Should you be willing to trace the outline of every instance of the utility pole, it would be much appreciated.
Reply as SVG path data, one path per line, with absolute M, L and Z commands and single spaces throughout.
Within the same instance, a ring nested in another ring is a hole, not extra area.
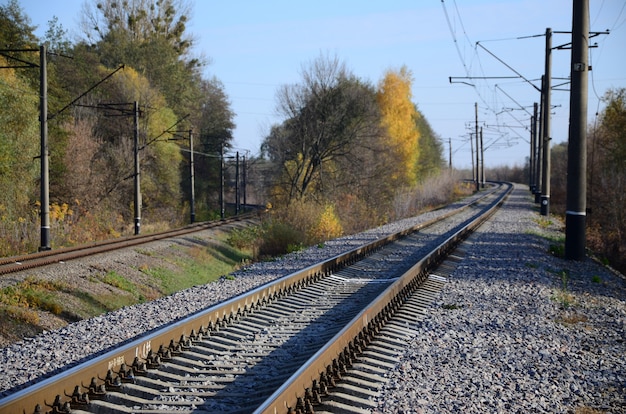
M 479 191 L 479 187 L 480 183 L 479 174 L 480 169 L 479 165 L 479 148 L 478 123 L 478 105 L 476 101 L 475 104 L 475 126 L 476 148 L 476 178 L 475 176 L 476 184 L 476 191 Z
M 481 126 L 480 131 L 480 152 L 481 168 L 480 166 L 481 174 L 481 188 L 484 188 L 485 184 L 485 179 L 484 162 L 484 158 L 483 137 L 483 129 Z
M 40 145 L 41 151 L 40 158 L 41 180 L 40 188 L 41 218 L 40 251 L 51 250 L 50 239 L 50 222 L 49 199 L 49 157 L 48 134 L 48 115 L 47 92 L 47 68 L 46 45 L 40 45 L 40 108 Z
M 225 214 L 224 179 L 224 144 L 223 141 L 220 145 L 220 194 L 219 198 L 220 208 L 220 216 L 222 220 L 225 218 Z
M 134 223 L 134 235 L 140 235 L 141 215 L 141 207 L 142 201 L 140 187 L 140 173 L 139 150 L 139 108 L 138 101 L 133 101 L 133 121 L 134 131 L 133 135 L 134 147 L 134 216 L 135 214 Z
M 538 120 L 538 131 L 536 143 L 537 144 L 536 167 L 536 182 L 535 203 L 540 203 L 541 201 L 542 169 L 544 133 L 544 108 L 545 104 L 544 93 L 545 76 L 542 75 L 541 80 L 541 90 L 542 92 L 540 98 L 540 111 L 539 109 L 540 117 Z
M 530 137 L 531 139 L 529 175 L 529 185 L 530 191 L 534 194 L 536 190 L 535 168 L 536 158 L 537 129 L 537 122 L 538 104 L 535 102 L 533 106 L 533 114 L 531 118 L 531 126 Z
M 452 167 L 452 151 L 451 138 L 449 138 L 449 168 L 451 171 Z
M 589 0 L 573 0 L 572 36 L 571 75 L 570 110 L 570 119 L 568 152 L 566 214 L 566 224 L 565 255 L 567 260 L 584 260 L 585 256 L 586 230 L 586 164 L 587 159 L 586 146 L 587 111 L 588 91 L 588 71 L 592 69 L 588 67 L 589 15 Z
M 196 214 L 195 211 L 195 180 L 194 157 L 193 132 L 193 129 L 189 129 L 188 134 L 189 132 L 190 152 L 190 220 L 191 224 L 195 223 Z
M 240 210 L 240 172 L 239 165 L 239 151 L 236 152 L 235 173 L 235 215 L 238 215 Z
M 470 146 L 471 154 L 472 172 L 472 179 L 476 178 L 475 177 L 475 173 L 474 158 L 474 152 L 473 135 L 474 134 L 470 133 Z
M 546 28 L 546 46 L 544 86 L 543 90 L 544 98 L 544 112 L 543 121 L 544 125 L 543 148 L 543 165 L 541 203 L 541 215 L 545 216 L 549 216 L 550 188 L 550 171 L 551 167 L 550 152 L 551 128 L 551 81 L 552 29 Z
M 243 157 L 243 163 L 242 168 L 243 166 L 242 177 L 242 185 L 243 203 L 244 211 L 245 213 L 247 202 L 247 158 L 245 154 Z

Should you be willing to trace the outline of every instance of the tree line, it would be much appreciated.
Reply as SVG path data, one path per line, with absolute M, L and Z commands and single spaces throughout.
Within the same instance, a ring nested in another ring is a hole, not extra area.
M 88 1 L 80 13 L 82 37 L 72 43 L 57 18 L 53 18 L 41 40 L 17 0 L 10 0 L 0 7 L 0 59 L 5 63 L 0 70 L 0 252 L 4 256 L 37 250 L 40 181 L 39 96 L 38 45 L 45 44 L 48 50 L 50 185 L 50 211 L 54 247 L 130 234 L 133 220 L 133 119 L 129 114 L 130 105 L 137 100 L 140 106 L 139 124 L 143 220 L 146 230 L 185 224 L 190 209 L 189 144 L 185 131 L 194 131 L 194 151 L 202 154 L 195 162 L 197 220 L 209 220 L 220 216 L 221 153 L 230 151 L 235 119 L 223 84 L 215 76 L 206 77 L 210 58 L 194 52 L 195 41 L 186 28 L 192 10 L 185 0 Z M 261 155 L 247 162 L 248 193 L 257 201 L 273 206 L 263 230 L 265 237 L 284 251 L 286 246 L 320 242 L 342 234 L 355 232 L 412 214 L 469 190 L 446 172 L 441 141 L 413 101 L 411 71 L 405 67 L 387 70 L 376 84 L 356 76 L 338 57 L 323 53 L 301 66 L 301 78 L 297 83 L 281 86 L 276 93 L 276 109 L 282 120 L 271 127 L 261 144 Z M 626 187 L 626 93 L 624 88 L 606 91 L 603 109 L 588 132 L 588 246 L 623 271 L 624 267 L 626 220 L 624 213 Z M 567 152 L 565 142 L 552 148 L 551 198 L 555 213 L 564 213 Z M 525 182 L 529 165 L 493 170 L 493 178 Z M 234 179 L 232 169 L 226 169 L 227 196 L 234 200 L 230 183 Z
M 607 91 L 603 97 L 604 108 L 597 114 L 595 122 L 588 127 L 587 138 L 587 178 L 586 182 L 587 194 L 587 247 L 602 259 L 622 271 L 626 272 L 626 100 L 626 88 L 615 88 Z M 552 166 L 551 181 L 552 192 L 551 197 L 555 212 L 564 216 L 566 208 L 567 161 L 568 155 L 567 142 L 556 145 L 551 151 Z
M 219 170 L 219 154 L 231 147 L 234 115 L 222 83 L 217 78 L 204 76 L 209 59 L 193 52 L 194 41 L 186 29 L 190 9 L 184 0 L 142 0 L 127 2 L 108 0 L 86 3 L 81 13 L 82 38 L 74 43 L 69 40 L 65 29 L 53 17 L 43 38 L 36 38 L 33 25 L 15 0 L 0 6 L 0 42 L 3 46 L 1 58 L 8 66 L 0 70 L 0 226 L 2 232 L 0 253 L 7 255 L 36 249 L 40 171 L 36 159 L 39 155 L 39 58 L 37 50 L 40 44 L 47 45 L 48 111 L 50 174 L 50 212 L 54 247 L 126 234 L 133 220 L 134 134 L 133 102 L 139 103 L 139 131 L 141 171 L 142 217 L 147 226 L 178 225 L 186 220 L 190 187 L 188 134 L 178 132 L 193 130 L 195 150 L 212 156 L 196 163 L 198 219 L 212 219 L 216 208 Z
M 194 52 L 194 40 L 186 26 L 192 9 L 185 0 L 139 0 L 132 2 L 109 0 L 86 2 L 80 14 L 82 37 L 72 42 L 55 17 L 41 40 L 17 0 L 10 0 L 0 7 L 0 43 L 6 46 L 0 59 L 10 62 L 39 62 L 37 53 L 23 51 L 47 45 L 49 106 L 50 208 L 53 247 L 129 234 L 133 219 L 133 191 L 134 163 L 132 103 L 138 102 L 143 230 L 184 224 L 190 208 L 189 144 L 183 131 L 194 131 L 194 151 L 202 154 L 195 162 L 197 220 L 219 218 L 221 162 L 218 155 L 230 151 L 235 118 L 223 85 L 215 76 L 206 78 L 210 58 Z M 302 66 L 300 83 L 280 87 L 275 100 L 283 121 L 271 127 L 262 144 L 261 156 L 247 162 L 248 192 L 274 205 L 275 218 L 286 221 L 300 208 L 297 233 L 329 237 L 379 224 L 407 209 L 398 207 L 398 194 L 412 190 L 430 176 L 436 175 L 444 165 L 440 141 L 411 99 L 412 74 L 407 68 L 389 69 L 377 85 L 354 75 L 338 57 L 323 54 Z M 0 209 L 1 255 L 7 255 L 37 250 L 40 181 L 38 101 L 39 71 L 24 67 L 0 69 Z

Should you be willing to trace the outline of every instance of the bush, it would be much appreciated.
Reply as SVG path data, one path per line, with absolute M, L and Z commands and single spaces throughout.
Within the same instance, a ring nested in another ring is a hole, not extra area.
M 292 251 L 297 250 L 297 246 L 302 246 L 305 241 L 304 234 L 285 222 L 272 220 L 266 223 L 263 227 L 263 233 L 262 240 L 259 246 L 259 255 L 263 257 L 268 257 L 278 256 Z
M 262 230 L 260 226 L 251 226 L 238 229 L 234 229 L 230 232 L 228 237 L 226 241 L 229 245 L 240 250 L 246 249 L 250 249 L 254 250 L 262 236 Z
M 313 244 L 333 239 L 341 236 L 343 232 L 342 226 L 339 219 L 335 213 L 335 209 L 333 205 L 327 204 L 319 215 L 316 223 L 309 229 L 308 238 L 309 244 Z

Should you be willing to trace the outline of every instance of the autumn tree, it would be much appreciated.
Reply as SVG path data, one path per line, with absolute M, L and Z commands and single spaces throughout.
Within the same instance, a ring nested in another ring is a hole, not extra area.
M 38 164 L 35 159 L 39 154 L 39 125 L 37 121 L 38 107 L 38 97 L 36 91 L 30 90 L 28 83 L 19 77 L 13 70 L 5 69 L 0 71 L 0 107 L 12 109 L 0 111 L 0 189 L 0 220 L 16 220 L 20 217 L 24 218 L 30 209 L 29 204 L 36 193 L 36 182 L 38 175 Z
M 200 70 L 205 64 L 204 59 L 192 55 L 193 37 L 185 30 L 192 9 L 186 0 L 137 0 L 130 2 L 122 2 L 115 0 L 105 0 L 85 3 L 81 17 L 83 30 L 88 44 L 94 44 L 102 64 L 108 67 L 116 67 L 122 64 L 131 66 L 141 73 L 149 80 L 151 84 L 162 92 L 168 104 L 178 116 L 183 116 L 198 109 L 197 103 L 201 98 L 201 75 Z
M 371 88 L 352 75 L 336 57 L 320 56 L 307 67 L 303 68 L 301 84 L 283 86 L 278 93 L 278 112 L 286 118 L 281 125 L 274 126 L 270 134 L 265 140 L 263 146 L 274 162 L 282 168 L 281 179 L 285 200 L 300 199 L 308 195 L 319 196 L 325 192 L 325 188 L 332 188 L 332 182 L 343 172 L 338 167 L 338 162 L 346 161 L 357 154 L 355 150 L 358 146 L 366 146 L 378 132 L 378 111 Z
M 591 210 L 588 223 L 590 229 L 591 247 L 598 252 L 608 258 L 617 267 L 623 271 L 626 267 L 626 216 L 625 212 L 626 202 L 626 88 L 608 90 L 603 99 L 606 106 L 599 116 L 599 123 L 588 133 L 588 204 Z
M 82 13 L 83 25 L 86 40 L 77 46 L 85 57 L 94 52 L 99 62 L 110 68 L 123 64 L 132 67 L 148 80 L 151 86 L 160 92 L 165 99 L 164 104 L 173 111 L 177 119 L 185 118 L 184 122 L 177 124 L 177 129 L 189 129 L 194 131 L 194 149 L 200 153 L 212 155 L 196 157 L 195 167 L 199 170 L 196 175 L 197 201 L 203 204 L 198 208 L 203 211 L 217 198 L 218 190 L 219 163 L 217 157 L 222 148 L 228 149 L 233 138 L 234 117 L 222 83 L 214 77 L 205 79 L 202 72 L 209 60 L 192 54 L 193 38 L 187 31 L 187 24 L 192 10 L 187 0 L 138 0 L 131 2 L 121 2 L 113 0 L 105 0 L 86 4 Z M 189 198 L 190 183 L 188 177 L 188 142 L 178 140 L 178 144 L 184 156 L 179 172 L 182 178 L 180 185 L 185 193 L 185 199 Z
M 411 186 L 416 184 L 418 179 L 417 170 L 417 165 L 419 157 L 419 132 L 417 122 L 419 114 L 411 100 L 412 96 L 411 90 L 412 80 L 412 73 L 404 66 L 398 71 L 388 70 L 379 85 L 377 98 L 382 116 L 382 125 L 387 130 L 388 143 L 395 155 L 400 171 L 394 173 L 390 176 L 399 186 L 406 185 Z

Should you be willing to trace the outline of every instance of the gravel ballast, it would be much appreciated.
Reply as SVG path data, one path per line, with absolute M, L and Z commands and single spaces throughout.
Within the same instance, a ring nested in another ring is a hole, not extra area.
M 464 245 L 466 254 L 418 328 L 418 335 L 409 342 L 405 353 L 378 397 L 378 413 L 539 412 L 573 412 L 585 408 L 598 410 L 578 412 L 626 412 L 626 374 L 626 283 L 622 276 L 607 270 L 589 259 L 583 262 L 566 261 L 549 255 L 550 240 L 564 231 L 557 223 L 544 227 L 527 187 L 518 185 L 501 210 Z M 117 344 L 316 262 L 339 254 L 366 242 L 426 220 L 445 211 L 440 210 L 352 236 L 345 237 L 268 262 L 253 264 L 217 282 L 188 289 L 170 296 L 71 324 L 13 344 L 0 349 L 0 396 L 12 392 L 39 377 L 63 370 L 91 354 L 103 352 Z M 119 256 L 105 255 L 96 260 L 120 260 Z M 58 271 L 59 266 L 50 266 L 47 272 Z
M 345 252 L 363 244 L 413 226 L 465 204 L 466 200 L 445 208 L 393 223 L 355 235 L 351 235 L 327 242 L 323 247 L 313 247 L 277 258 L 271 261 L 254 263 L 216 282 L 184 290 L 163 298 L 125 308 L 44 332 L 34 337 L 25 339 L 0 348 L 0 398 L 51 375 L 61 372 L 87 358 L 103 353 L 119 344 L 130 341 L 144 333 L 163 326 L 303 268 Z M 96 270 L 114 270 L 119 274 L 137 276 L 137 268 L 145 266 L 145 260 L 163 255 L 165 250 L 177 251 L 180 245 L 194 245 L 215 242 L 211 229 L 194 236 L 156 242 L 122 251 L 107 253 L 37 269 L 37 278 L 45 280 L 62 280 L 66 283 L 87 283 L 90 274 Z M 25 279 L 31 272 L 20 272 L 0 281 L 0 286 L 7 286 Z M 162 261 L 156 261 L 155 266 L 163 266 Z
M 581 262 L 569 261 L 552 256 L 549 252 L 555 237 L 563 236 L 563 229 L 556 225 L 540 226 L 545 222 L 534 207 L 529 193 L 519 185 L 500 211 L 463 245 L 466 254 L 429 310 L 428 315 L 418 327 L 418 334 L 407 344 L 406 351 L 381 392 L 377 413 L 626 413 L 626 282 L 623 276 L 606 269 L 590 259 Z

